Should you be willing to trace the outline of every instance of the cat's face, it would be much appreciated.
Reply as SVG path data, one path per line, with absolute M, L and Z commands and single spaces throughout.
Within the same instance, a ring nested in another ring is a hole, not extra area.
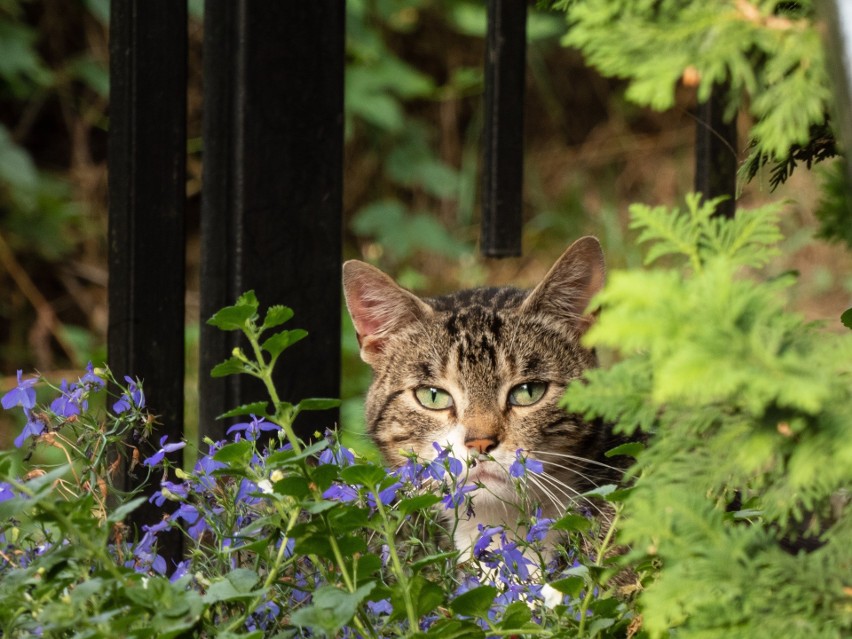
M 363 262 L 351 261 L 344 264 L 344 286 L 347 304 L 359 337 L 362 358 L 373 367 L 374 378 L 366 400 L 367 430 L 391 465 L 402 464 L 410 450 L 425 458 L 435 458 L 434 442 L 452 446 L 455 457 L 479 459 L 469 472 L 468 482 L 480 482 L 488 488 L 486 499 L 511 500 L 514 490 L 507 470 L 521 448 L 526 456 L 542 461 L 545 473 L 532 479 L 544 506 L 563 507 L 576 494 L 601 483 L 601 466 L 583 459 L 596 460 L 606 448 L 609 432 L 566 413 L 558 404 L 568 384 L 580 377 L 585 369 L 595 365 L 595 356 L 578 341 L 591 320 L 583 315 L 591 296 L 601 288 L 604 278 L 603 256 L 597 239 L 586 236 L 570 247 L 533 292 L 509 288 L 477 289 L 424 300 L 401 288 L 383 273 Z

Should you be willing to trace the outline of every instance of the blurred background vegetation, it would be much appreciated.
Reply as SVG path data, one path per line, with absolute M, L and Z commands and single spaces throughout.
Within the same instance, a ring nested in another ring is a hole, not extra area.
M 673 204 L 692 188 L 696 97 L 694 88 L 680 86 L 673 108 L 658 113 L 626 102 L 622 82 L 603 78 L 585 64 L 581 54 L 560 44 L 566 30 L 565 13 L 531 8 L 528 29 L 524 258 L 497 261 L 483 260 L 477 253 L 485 14 L 481 0 L 348 0 L 344 201 L 346 256 L 372 261 L 418 293 L 435 293 L 489 283 L 533 284 L 572 240 L 590 232 L 601 237 L 611 268 L 639 265 L 639 254 L 626 225 L 628 203 Z M 0 392 L 14 385 L 15 369 L 37 370 L 50 377 L 75 376 L 87 361 L 104 362 L 107 321 L 106 294 L 106 143 L 108 119 L 108 0 L 0 0 Z M 842 246 L 813 240 L 821 185 L 815 172 L 796 171 L 771 196 L 789 198 L 783 267 L 801 273 L 792 304 L 809 318 L 824 320 L 835 330 L 852 293 L 852 259 Z M 192 426 L 197 402 L 198 245 L 201 174 L 201 56 L 203 1 L 191 0 L 189 83 L 187 310 L 187 422 Z M 369 372 L 359 361 L 351 325 L 344 319 L 343 423 L 357 431 Z M 741 203 L 750 207 L 770 197 L 771 172 L 767 168 L 742 188 Z M 0 447 L 9 448 L 15 433 L 7 417 L 0 414 Z M 744 147 L 751 121 L 740 113 L 739 126 Z

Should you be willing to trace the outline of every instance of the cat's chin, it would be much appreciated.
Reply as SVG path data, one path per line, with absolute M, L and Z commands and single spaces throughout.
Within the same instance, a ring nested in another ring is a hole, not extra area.
M 511 487 L 510 477 L 504 468 L 492 462 L 480 462 L 469 468 L 466 479 L 466 484 L 480 484 L 487 488 L 494 488 L 498 486 L 502 486 Z

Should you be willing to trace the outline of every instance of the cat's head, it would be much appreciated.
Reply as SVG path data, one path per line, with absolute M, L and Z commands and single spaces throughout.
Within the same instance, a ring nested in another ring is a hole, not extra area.
M 452 446 L 455 457 L 489 455 L 494 461 L 480 461 L 470 470 L 469 481 L 486 483 L 494 496 L 510 498 L 512 483 L 506 471 L 516 458 L 517 448 L 543 463 L 545 474 L 534 479 L 543 501 L 564 506 L 575 493 L 604 482 L 595 461 L 605 449 L 609 435 L 602 426 L 589 424 L 565 412 L 558 404 L 568 384 L 582 376 L 584 370 L 596 364 L 595 355 L 579 342 L 592 319 L 584 314 L 592 296 L 601 289 L 605 276 L 604 258 L 597 238 L 583 237 L 569 247 L 532 292 L 511 288 L 488 288 L 467 290 L 436 298 L 420 298 L 397 285 L 389 276 L 364 262 L 348 261 L 343 268 L 344 295 L 358 336 L 362 359 L 373 368 L 374 378 L 366 400 L 367 430 L 391 465 L 402 464 L 408 450 L 428 459 L 436 455 L 432 442 Z

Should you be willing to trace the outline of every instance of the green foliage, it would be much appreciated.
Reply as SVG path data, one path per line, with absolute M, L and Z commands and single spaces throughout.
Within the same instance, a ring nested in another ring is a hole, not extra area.
M 630 545 L 634 562 L 659 561 L 660 568 L 639 598 L 645 626 L 652 636 L 663 636 L 676 627 L 678 637 L 732 636 L 753 637 L 842 637 L 852 631 L 852 617 L 843 588 L 852 560 L 848 539 L 852 525 L 845 503 L 852 475 L 852 428 L 848 408 L 852 395 L 852 338 L 828 333 L 785 309 L 785 292 L 794 282 L 790 276 L 758 279 L 753 268 L 767 264 L 779 241 L 775 208 L 738 212 L 735 219 L 712 218 L 713 203 L 700 204 L 697 196 L 688 196 L 686 210 L 633 206 L 633 226 L 648 243 L 647 263 L 666 255 L 685 264 L 614 273 L 594 304 L 603 312 L 587 336 L 588 345 L 616 348 L 625 358 L 610 369 L 589 372 L 586 384 L 572 384 L 564 399 L 569 410 L 613 421 L 623 433 L 648 432 L 648 447 L 638 455 L 635 486 L 626 497 L 621 540 Z
M 748 157 L 742 166 L 741 176 L 750 181 L 765 164 L 772 164 L 771 188 L 783 183 L 798 164 L 812 165 L 837 155 L 835 136 L 828 118 L 832 96 L 826 68 L 824 45 L 812 1 L 790 2 L 779 0 L 726 0 L 708 3 L 695 0 L 557 0 L 548 4 L 567 12 L 568 30 L 563 41 L 581 50 L 590 64 L 608 76 L 627 79 L 626 98 L 660 111 L 674 107 L 678 85 L 697 87 L 698 101 L 706 101 L 715 87 L 725 87 L 726 117 L 731 120 L 738 111 L 748 111 L 752 117 Z M 840 223 L 831 218 L 824 227 L 823 234 L 842 237 L 851 225 L 852 214 L 846 206 L 832 208 Z
M 570 26 L 564 42 L 582 50 L 591 64 L 606 74 L 629 79 L 627 98 L 659 110 L 673 107 L 676 87 L 686 73 L 697 81 L 699 100 L 707 100 L 714 85 L 730 82 L 728 116 L 746 104 L 757 120 L 752 132 L 759 150 L 777 158 L 785 158 L 792 144 L 804 144 L 810 140 L 810 127 L 825 122 L 830 93 L 819 34 L 813 24 L 812 2 L 793 3 L 776 1 L 755 2 L 730 0 L 712 3 L 671 0 L 657 1 L 563 0 L 555 5 L 567 11 Z
M 850 190 L 847 160 L 843 159 L 836 162 L 824 170 L 822 176 L 822 196 L 816 214 L 821 224 L 820 236 L 829 240 L 839 240 L 852 249 L 852 226 L 849 222 L 852 215 L 850 208 L 852 204 L 852 194 Z

